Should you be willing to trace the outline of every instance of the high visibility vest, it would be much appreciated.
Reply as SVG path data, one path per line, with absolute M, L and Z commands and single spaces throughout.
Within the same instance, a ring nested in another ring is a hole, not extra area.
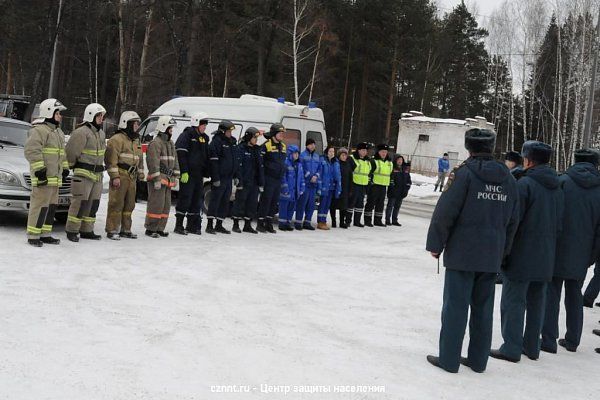
M 392 162 L 388 160 L 383 160 L 377 159 L 375 160 L 376 168 L 373 175 L 373 183 L 377 185 L 385 186 L 389 186 L 390 182 L 390 178 L 393 168 Z
M 370 161 L 363 159 L 356 158 L 353 154 L 352 157 L 355 162 L 356 166 L 353 172 L 353 183 L 359 185 L 364 186 L 368 185 L 369 181 L 369 175 L 371 168 Z

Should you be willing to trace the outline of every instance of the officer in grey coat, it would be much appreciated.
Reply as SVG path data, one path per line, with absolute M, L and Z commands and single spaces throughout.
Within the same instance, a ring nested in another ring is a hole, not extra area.
M 471 129 L 465 133 L 465 146 L 471 155 L 465 162 L 453 170 L 446 187 L 438 202 L 429 227 L 426 249 L 437 259 L 444 251 L 445 279 L 443 298 L 442 321 L 439 343 L 439 357 L 430 355 L 426 357 L 430 363 L 449 372 L 457 372 L 461 363 L 477 372 L 483 372 L 486 368 L 491 346 L 492 336 L 495 280 L 503 259 L 509 251 L 517 228 L 519 207 L 516 182 L 505 165 L 493 159 L 492 154 L 495 146 L 496 136 L 494 132 L 483 129 Z M 461 351 L 470 307 L 469 329 L 471 334 L 467 358 L 461 359 Z
M 523 146 L 522 153 L 524 160 L 525 175 L 517 182 L 520 204 L 520 222 L 511 252 L 503 267 L 503 286 L 501 304 L 501 312 L 502 334 L 504 342 L 500 348 L 491 352 L 492 357 L 517 363 L 523 354 L 534 360 L 538 358 L 541 344 L 540 337 L 544 315 L 547 283 L 552 280 L 555 262 L 556 244 L 562 227 L 563 197 L 556 171 L 548 165 L 552 154 L 552 148 L 547 144 L 536 141 L 527 141 Z M 526 323 L 523 322 L 527 312 Z
M 544 327 L 543 325 L 541 350 L 556 354 L 559 329 L 559 321 L 560 301 L 563 284 L 565 289 L 566 331 L 564 339 L 559 339 L 558 344 L 570 351 L 575 352 L 580 342 L 583 324 L 583 301 L 582 288 L 589 266 L 594 262 L 600 240 L 600 174 L 598 170 L 599 154 L 593 150 L 577 150 L 574 155 L 575 163 L 559 178 L 565 201 L 562 232 L 557 247 L 556 263 L 552 282 L 548 285 Z

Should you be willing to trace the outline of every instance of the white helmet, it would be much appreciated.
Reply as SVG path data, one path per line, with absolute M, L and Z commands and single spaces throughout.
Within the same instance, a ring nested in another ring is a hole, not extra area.
M 54 98 L 50 98 L 45 100 L 40 103 L 39 110 L 39 114 L 38 118 L 42 119 L 49 118 L 49 119 L 53 118 L 54 114 L 56 110 L 63 111 L 67 109 L 61 102 Z
M 85 122 L 93 122 L 96 115 L 100 113 L 105 114 L 106 114 L 106 110 L 103 106 L 98 103 L 93 103 L 91 104 L 90 104 L 85 108 L 83 120 Z
M 171 127 L 176 126 L 176 122 L 172 117 L 168 116 L 160 116 L 158 120 L 157 127 L 158 132 L 159 132 L 163 133 L 167 131 L 169 127 Z
M 141 119 L 138 114 L 134 111 L 124 111 L 121 115 L 119 121 L 118 128 L 121 129 L 126 129 L 127 127 L 127 123 L 130 121 L 136 121 L 141 122 Z
M 192 114 L 191 119 L 191 126 L 195 127 L 199 126 L 201 121 L 208 121 L 208 114 L 207 114 L 203 112 L 198 112 L 200 113 L 196 113 Z

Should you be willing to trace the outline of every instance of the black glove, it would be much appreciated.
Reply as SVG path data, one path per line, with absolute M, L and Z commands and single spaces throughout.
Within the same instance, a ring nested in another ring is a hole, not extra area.
M 68 169 L 63 169 L 62 174 L 62 179 L 64 180 L 69 176 L 70 172 L 70 170 Z
M 37 186 L 44 186 L 48 184 L 47 175 L 46 176 L 47 171 L 46 168 L 43 168 L 43 169 L 36 171 L 34 174 L 38 180 Z

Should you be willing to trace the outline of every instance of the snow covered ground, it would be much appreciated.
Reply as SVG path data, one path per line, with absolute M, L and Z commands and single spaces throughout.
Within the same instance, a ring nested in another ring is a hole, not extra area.
M 539 361 L 524 360 L 516 365 L 491 359 L 486 374 L 477 374 L 463 367 L 458 374 L 448 374 L 427 364 L 424 356 L 437 353 L 443 274 L 436 275 L 436 262 L 423 250 L 428 220 L 402 215 L 402 227 L 283 233 L 256 236 L 244 235 L 188 237 L 174 236 L 164 239 L 141 238 L 136 241 L 67 243 L 62 232 L 63 245 L 36 249 L 27 246 L 24 233 L 25 216 L 0 213 L 0 258 L 2 262 L 0 292 L 0 399 L 320 399 L 597 399 L 600 388 L 598 374 L 600 338 L 590 332 L 599 327 L 600 309 L 585 310 L 585 333 L 578 353 L 543 354 Z M 352 389 L 349 385 L 373 385 L 380 393 L 264 393 L 278 385 L 304 385 L 316 390 Z M 215 385 L 248 385 L 249 393 L 214 393 Z M 134 229 L 141 234 L 145 206 L 141 203 L 135 213 Z M 494 346 L 500 345 L 499 312 L 496 308 Z M 104 197 L 97 231 L 102 231 L 106 206 Z

